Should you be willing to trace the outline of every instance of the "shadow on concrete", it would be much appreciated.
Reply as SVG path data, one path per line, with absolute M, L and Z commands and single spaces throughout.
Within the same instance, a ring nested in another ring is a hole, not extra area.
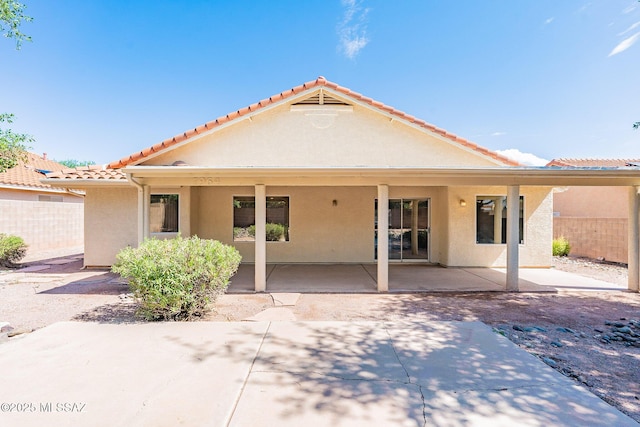
M 356 322 L 348 324 L 336 322 L 279 323 L 273 322 L 264 337 L 231 418 L 230 426 L 252 425 L 257 420 L 263 420 L 265 425 L 296 426 L 307 424 L 316 426 L 365 425 L 447 425 L 456 426 L 488 423 L 499 425 L 632 425 L 636 424 L 603 402 L 481 324 L 441 323 L 418 324 L 414 323 Z M 235 343 L 231 341 L 221 348 L 211 349 L 206 343 L 190 342 L 179 337 L 166 338 L 189 349 L 194 359 L 204 361 L 210 358 L 236 358 Z

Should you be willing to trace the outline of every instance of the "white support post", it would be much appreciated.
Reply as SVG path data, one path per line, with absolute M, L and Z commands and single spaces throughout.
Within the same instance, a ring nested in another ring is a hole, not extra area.
M 137 245 L 140 246 L 144 240 L 145 236 L 144 229 L 144 212 L 145 198 L 144 194 L 145 194 L 144 190 L 142 186 L 137 186 L 137 200 L 138 204 L 137 211 L 138 215 L 137 228 L 138 233 L 137 234 Z
M 266 292 L 266 187 L 262 183 L 255 186 L 255 280 L 255 292 Z
M 519 292 L 519 221 L 520 203 L 519 186 L 515 185 L 508 186 L 507 197 L 507 259 L 506 292 Z
M 389 189 L 388 185 L 378 185 L 378 219 L 377 254 L 377 284 L 378 292 L 388 292 L 388 271 L 389 231 Z
M 640 231 L 639 214 L 640 204 L 638 192 L 640 187 L 632 186 L 629 190 L 628 232 L 628 289 L 637 293 L 640 289 L 639 285 L 640 281 Z
M 144 197 L 143 208 L 142 224 L 143 230 L 143 240 L 150 238 L 150 187 L 147 185 L 143 185 L 143 199 Z

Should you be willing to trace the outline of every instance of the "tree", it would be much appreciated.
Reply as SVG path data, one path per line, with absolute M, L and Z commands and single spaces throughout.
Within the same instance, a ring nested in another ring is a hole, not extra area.
M 27 134 L 16 133 L 9 129 L 4 129 L 0 127 L 0 173 L 17 165 L 20 160 L 25 160 L 26 158 L 25 152 L 29 147 L 26 145 L 34 141 L 33 137 Z M 14 114 L 3 113 L 5 114 L 0 114 L 0 125 L 3 123 L 13 123 Z
M 14 0 L 0 0 L 0 30 L 6 38 L 13 38 L 16 42 L 16 50 L 20 49 L 23 41 L 31 41 L 31 37 L 26 35 L 20 31 L 20 27 L 23 22 L 31 22 L 33 18 L 24 14 L 25 5 Z
M 13 0 L 0 0 L 0 32 L 7 38 L 13 38 L 16 42 L 16 49 L 20 49 L 23 41 L 31 41 L 31 37 L 26 35 L 20 31 L 20 27 L 23 22 L 30 22 L 34 19 L 24 14 L 25 5 Z M 29 148 L 25 144 L 33 142 L 31 135 L 15 133 L 10 129 L 0 128 L 0 173 L 17 165 L 18 161 L 26 159 L 25 150 Z M 5 123 L 13 123 L 14 114 L 2 113 L 0 116 L 0 126 Z
M 68 159 L 66 160 L 56 160 L 56 162 L 68 167 L 69 168 L 75 168 L 85 166 L 95 165 L 95 161 L 83 161 L 72 159 Z
M 640 127 L 640 120 L 639 122 L 635 122 L 633 125 L 634 130 L 635 129 L 639 129 Z

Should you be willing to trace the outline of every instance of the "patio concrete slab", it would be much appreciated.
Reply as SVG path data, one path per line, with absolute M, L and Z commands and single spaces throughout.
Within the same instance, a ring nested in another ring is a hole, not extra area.
M 23 426 L 247 426 L 357 426 L 361 425 L 438 426 L 538 426 L 545 425 L 636 426 L 637 423 L 479 322 L 375 322 L 304 322 L 99 324 L 66 322 L 55 324 L 18 339 L 0 345 L 0 404 L 0 425 Z M 16 410 L 18 402 L 30 409 L 28 413 Z
M 317 264 L 276 264 L 267 279 L 267 292 L 298 292 L 301 288 L 308 292 L 355 292 L 359 293 L 368 292 L 376 292 L 377 286 L 374 278 L 366 271 L 362 265 L 344 264 L 321 265 Z
M 377 293 L 377 266 L 373 264 L 268 264 L 267 269 L 267 292 L 274 294 L 285 293 Z M 505 292 L 506 270 L 502 268 L 446 268 L 434 265 L 414 264 L 390 264 L 389 269 L 389 292 Z M 593 291 L 624 291 L 627 287 L 549 268 L 519 268 L 519 287 L 521 292 L 556 292 L 560 290 Z M 232 278 L 228 293 L 254 293 L 254 265 L 241 265 L 237 274 Z

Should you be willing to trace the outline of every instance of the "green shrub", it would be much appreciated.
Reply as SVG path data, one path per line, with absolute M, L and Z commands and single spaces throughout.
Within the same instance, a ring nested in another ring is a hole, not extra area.
M 22 238 L 17 236 L 2 234 L 0 232 L 0 267 L 14 268 L 19 261 L 26 255 L 27 246 Z
M 279 241 L 285 239 L 286 228 L 283 224 L 267 223 L 265 226 L 266 241 Z
M 552 252 L 553 256 L 567 256 L 570 252 L 571 248 L 570 244 L 566 238 L 562 237 L 553 240 L 552 245 Z
M 230 279 L 237 271 L 241 258 L 239 252 L 234 248 L 213 240 L 200 239 L 196 236 L 189 238 L 179 237 L 165 240 L 152 239 L 144 241 L 139 248 L 126 248 L 117 253 L 117 263 L 112 267 L 112 271 L 129 280 L 129 285 L 139 306 L 137 314 L 148 320 L 188 320 L 205 314 L 209 309 L 209 305 L 227 288 Z

